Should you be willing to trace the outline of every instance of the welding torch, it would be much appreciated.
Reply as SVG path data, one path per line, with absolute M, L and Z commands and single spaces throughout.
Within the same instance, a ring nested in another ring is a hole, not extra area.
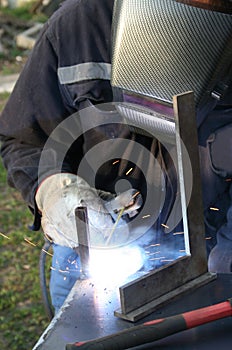
M 66 344 L 66 350 L 123 350 L 158 340 L 181 331 L 193 328 L 213 321 L 227 317 L 232 316 L 232 297 L 226 301 L 210 306 L 198 309 L 184 313 L 160 319 L 150 321 L 110 335 L 100 338 L 84 342 L 77 342 L 73 344 Z
M 142 197 L 139 191 L 134 189 L 130 189 L 116 196 L 105 204 L 106 209 L 113 214 L 114 213 L 116 217 L 114 224 L 105 244 L 109 246 L 110 242 L 122 216 L 122 215 L 127 214 L 131 217 L 137 214 L 137 210 L 141 207 L 142 203 Z M 90 244 L 89 229 L 88 215 L 87 208 L 83 206 L 80 206 L 75 209 L 75 216 L 77 232 L 77 236 L 79 244 L 76 250 L 77 254 L 80 256 L 81 266 L 81 279 L 89 278 L 89 248 Z
M 106 241 L 106 246 L 108 246 L 117 227 L 122 216 L 126 214 L 128 214 L 130 218 L 131 217 L 135 216 L 138 212 L 138 210 L 141 206 L 143 201 L 140 192 L 134 189 L 130 189 L 120 194 L 113 199 L 108 202 L 105 203 L 105 206 L 109 212 L 114 213 L 115 213 L 116 217 L 115 222 L 111 231 Z

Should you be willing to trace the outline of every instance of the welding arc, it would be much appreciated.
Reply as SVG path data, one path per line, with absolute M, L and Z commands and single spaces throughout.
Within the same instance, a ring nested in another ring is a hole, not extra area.
M 222 318 L 232 316 L 232 298 L 224 302 L 210 306 L 198 309 L 181 314 L 147 322 L 119 332 L 111 335 L 85 342 L 79 342 L 72 344 L 66 344 L 66 350 L 123 350 L 131 348 L 158 340 L 187 329 L 202 325 Z

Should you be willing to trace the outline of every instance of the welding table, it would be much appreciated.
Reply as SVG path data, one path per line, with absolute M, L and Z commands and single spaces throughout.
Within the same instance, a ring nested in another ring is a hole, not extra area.
M 60 311 L 42 335 L 33 350 L 64 350 L 67 343 L 72 343 L 102 337 L 153 319 L 157 319 L 177 314 L 221 302 L 232 296 L 232 275 L 228 274 L 219 274 L 216 279 L 203 286 L 180 297 L 154 312 L 150 315 L 135 323 L 123 320 L 114 316 L 114 312 L 119 306 L 117 290 L 109 289 L 103 286 L 96 286 L 89 280 L 81 281 L 77 281 Z M 161 340 L 152 343 L 132 348 L 137 350 L 154 349 L 167 349 L 178 350 L 182 349 L 201 350 L 212 350 L 216 349 L 227 350 L 231 350 L 232 346 L 232 320 L 230 317 L 222 319 L 188 330 L 175 334 Z

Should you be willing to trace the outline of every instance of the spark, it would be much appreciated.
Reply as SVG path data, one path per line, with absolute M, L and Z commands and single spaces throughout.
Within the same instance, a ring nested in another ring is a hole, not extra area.
M 56 268 L 52 266 L 50 266 L 50 270 L 57 271 L 64 274 L 69 274 L 70 272 L 71 271 L 63 270 L 62 270 L 58 268 Z M 63 278 L 66 279 L 66 277 Z
M 156 258 L 151 258 L 148 260 L 152 260 L 150 261 L 155 260 L 165 259 L 165 257 L 158 257 Z
M 137 191 L 132 197 L 133 200 L 138 194 L 139 196 L 140 192 L 140 191 Z
M 0 231 L 0 235 L 5 238 L 9 240 L 10 240 L 10 238 L 1 232 Z
M 126 173 L 127 176 L 133 169 L 133 167 L 131 167 Z
M 155 247 L 160 246 L 160 243 L 156 243 L 158 244 L 152 244 L 147 247 L 147 248 L 150 247 Z
M 173 262 L 175 260 L 173 259 L 162 259 L 161 262 Z
M 151 216 L 150 214 L 146 215 L 145 215 L 141 218 L 143 219 L 147 218 Z
M 160 251 L 158 251 L 156 252 L 151 253 L 149 251 L 148 253 L 150 256 L 152 255 L 155 255 L 160 253 Z
M 48 255 L 52 257 L 53 257 L 53 254 L 52 254 L 48 252 L 44 249 L 42 247 L 42 251 L 46 253 Z
M 184 249 L 180 249 L 179 252 L 186 252 L 186 250 Z
M 36 247 L 36 244 L 35 244 L 26 238 L 24 236 L 24 240 L 29 244 L 35 247 Z
M 210 207 L 210 210 L 217 211 L 219 211 L 219 208 L 214 207 Z
M 39 246 L 32 242 L 28 239 L 25 237 L 24 236 L 24 241 L 25 241 L 30 245 L 36 248 L 40 249 L 41 248 Z M 53 255 L 44 249 L 42 248 L 41 250 L 47 254 L 48 255 L 52 257 Z
M 173 233 L 173 235 L 180 235 L 185 233 L 183 232 L 177 232 Z
M 114 165 L 120 162 L 120 160 L 117 160 L 112 163 Z
M 205 237 L 205 240 L 211 240 L 213 238 L 211 237 Z
M 169 226 L 164 224 L 161 224 L 161 226 L 163 226 L 165 228 L 169 228 Z
M 69 274 L 70 272 L 66 270 L 57 269 L 59 270 L 57 271 L 65 274 Z M 55 268 L 54 270 L 56 270 Z

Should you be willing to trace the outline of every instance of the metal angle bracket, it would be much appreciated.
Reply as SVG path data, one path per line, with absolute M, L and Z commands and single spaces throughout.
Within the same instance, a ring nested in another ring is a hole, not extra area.
M 198 147 L 198 142 L 195 110 L 194 93 L 192 91 L 173 96 L 173 106 L 176 129 L 176 144 L 178 163 L 178 174 L 181 181 L 180 187 L 182 212 L 186 222 L 188 235 L 189 254 L 178 259 L 171 263 L 151 272 L 124 285 L 119 288 L 121 309 L 114 311 L 115 316 L 134 322 L 153 312 L 157 308 L 163 306 L 179 296 L 215 279 L 217 275 L 208 272 L 205 238 L 201 182 Z M 192 184 L 191 193 L 188 203 L 186 203 L 188 176 L 189 178 L 189 170 L 185 163 L 184 154 L 187 154 L 191 164 L 192 178 Z
M 191 292 L 191 291 L 204 285 L 212 281 L 216 278 L 216 274 L 212 273 L 206 273 L 204 274 L 185 284 L 184 284 L 177 288 L 168 292 L 164 295 L 163 295 L 132 311 L 124 314 L 120 309 L 114 311 L 115 316 L 131 322 L 136 322 L 152 313 L 158 309 L 173 301 L 177 298 Z

